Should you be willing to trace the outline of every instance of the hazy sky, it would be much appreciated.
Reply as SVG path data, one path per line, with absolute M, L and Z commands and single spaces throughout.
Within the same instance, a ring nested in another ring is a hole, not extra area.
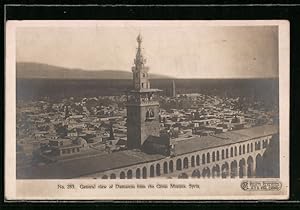
M 18 27 L 17 32 L 17 62 L 36 62 L 71 68 L 79 68 L 89 70 L 118 70 L 131 71 L 136 50 L 136 37 L 140 31 L 143 38 L 144 53 L 151 73 L 162 74 L 182 78 L 238 78 L 261 77 L 278 77 L 278 34 L 276 26 L 204 26 L 199 23 L 178 22 L 174 23 L 168 22 L 134 22 L 110 23 L 100 22 L 96 24 L 81 25 L 41 27 Z

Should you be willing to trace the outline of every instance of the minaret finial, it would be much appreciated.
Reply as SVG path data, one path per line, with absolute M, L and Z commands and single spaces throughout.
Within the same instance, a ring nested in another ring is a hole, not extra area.
M 137 40 L 140 45 L 142 41 L 142 37 L 140 33 L 139 34 L 137 37 Z
M 145 60 L 142 54 L 142 49 L 141 45 L 142 41 L 142 37 L 140 33 L 139 33 L 137 37 L 138 46 L 135 60 L 135 64 L 136 66 L 140 65 L 144 65 L 146 61 L 146 58 Z

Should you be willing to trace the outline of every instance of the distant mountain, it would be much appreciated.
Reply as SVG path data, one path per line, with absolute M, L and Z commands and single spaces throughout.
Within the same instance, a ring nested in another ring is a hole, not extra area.
M 17 78 L 22 78 L 41 79 L 45 78 L 46 79 L 132 79 L 132 73 L 128 71 L 116 70 L 93 70 L 74 69 L 55 66 L 46 64 L 26 62 L 20 62 L 16 64 L 16 70 Z M 167 76 L 155 74 L 150 74 L 150 79 L 163 79 L 172 78 Z

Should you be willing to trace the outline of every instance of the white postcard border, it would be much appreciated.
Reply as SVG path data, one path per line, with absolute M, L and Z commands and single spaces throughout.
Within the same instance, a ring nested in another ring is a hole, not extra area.
M 5 182 L 5 198 L 8 200 L 260 200 L 289 199 L 289 93 L 289 49 L 290 45 L 289 40 L 289 22 L 285 20 L 222 21 L 113 21 L 29 21 L 8 21 L 6 24 L 5 85 Z M 186 180 L 180 179 L 173 179 L 169 180 L 165 179 L 129 180 L 81 180 L 16 180 L 16 82 L 16 40 L 15 33 L 17 27 L 41 27 L 46 26 L 88 27 L 98 23 L 110 25 L 119 24 L 132 24 L 137 22 L 150 24 L 159 22 L 162 24 L 180 24 L 186 22 L 192 26 L 196 22 L 208 26 L 251 26 L 278 25 L 279 41 L 279 76 L 280 120 L 280 179 L 252 179 L 256 181 L 259 180 L 280 180 L 282 187 L 281 191 L 245 192 L 240 187 L 241 181 L 250 179 L 228 179 L 224 180 L 210 179 Z M 108 189 L 86 190 L 80 189 L 80 185 L 94 184 L 99 185 L 114 185 L 118 183 L 135 185 L 138 183 L 142 183 L 146 185 L 152 184 L 156 186 L 154 189 L 138 190 L 128 189 Z M 200 184 L 200 190 L 182 189 L 166 189 L 157 188 L 157 184 L 165 184 L 169 185 L 173 183 L 182 184 Z M 65 185 L 72 184 L 76 185 L 77 189 L 73 191 L 57 189 L 59 184 Z

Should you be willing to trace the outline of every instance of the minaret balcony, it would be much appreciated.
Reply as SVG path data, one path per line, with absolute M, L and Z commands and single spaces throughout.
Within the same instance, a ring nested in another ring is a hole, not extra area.
M 144 105 L 156 105 L 160 103 L 156 100 L 149 100 L 147 101 L 141 101 L 141 104 Z
M 131 101 L 127 101 L 127 105 L 141 105 L 139 106 L 148 105 L 159 105 L 159 102 L 155 100 L 151 101 L 147 100 L 149 101 L 141 101 L 129 100 Z

